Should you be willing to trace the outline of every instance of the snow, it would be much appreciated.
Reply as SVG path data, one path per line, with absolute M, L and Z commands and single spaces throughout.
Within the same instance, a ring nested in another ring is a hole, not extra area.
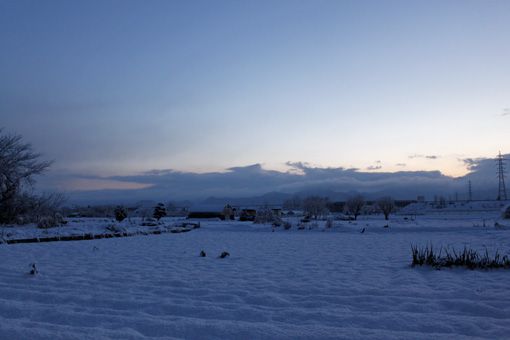
M 134 218 L 126 219 L 120 223 L 111 218 L 72 218 L 67 220 L 67 224 L 59 227 L 44 229 L 37 228 L 35 224 L 20 226 L 10 225 L 0 227 L 0 244 L 3 241 L 24 239 L 37 238 L 45 238 L 57 236 L 79 236 L 90 233 L 95 235 L 100 234 L 111 234 L 117 232 L 123 232 L 133 234 L 155 231 L 167 232 L 180 227 L 183 221 L 181 218 L 162 218 L 159 222 L 153 221 L 156 225 L 149 227 L 143 226 L 144 220 L 141 218 Z
M 417 339 L 507 338 L 510 333 L 510 303 L 508 270 L 474 271 L 459 269 L 410 268 L 410 245 L 432 243 L 438 246 L 472 247 L 509 254 L 510 248 L 510 227 L 494 228 L 494 222 L 505 224 L 497 212 L 489 211 L 485 213 L 439 213 L 414 217 L 392 216 L 388 223 L 379 216 L 362 217 L 356 222 L 336 221 L 333 229 L 325 229 L 322 221 L 313 229 L 297 230 L 296 223 L 289 231 L 248 222 L 207 221 L 198 229 L 185 233 L 85 241 L 6 245 L 0 246 L 0 339 L 91 339 L 112 338 L 123 339 L 156 338 L 218 339 L 315 338 L 327 339 L 384 338 Z M 28 275 L 30 263 L 36 263 L 39 275 Z M 218 254 L 227 250 L 231 256 L 220 260 Z M 207 252 L 207 257 L 198 257 L 201 250 Z

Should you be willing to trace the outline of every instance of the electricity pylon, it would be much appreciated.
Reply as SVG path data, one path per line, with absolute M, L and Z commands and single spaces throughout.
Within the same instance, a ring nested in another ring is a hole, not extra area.
M 498 188 L 498 193 L 497 200 L 507 200 L 507 196 L 505 182 L 505 174 L 504 176 L 505 168 L 504 159 L 500 151 L 497 158 L 498 176 L 499 183 Z

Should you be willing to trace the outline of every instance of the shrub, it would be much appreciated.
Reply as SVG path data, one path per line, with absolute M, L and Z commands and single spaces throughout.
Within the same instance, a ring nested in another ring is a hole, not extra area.
M 492 256 L 491 256 L 486 248 L 484 253 L 481 255 L 475 250 L 465 247 L 464 247 L 462 251 L 457 251 L 454 249 L 444 248 L 440 247 L 439 252 L 435 251 L 432 245 L 421 247 L 411 245 L 412 259 L 412 266 L 430 266 L 439 269 L 443 267 L 451 267 L 456 266 L 461 267 L 465 267 L 472 270 L 475 269 L 494 269 L 501 268 L 510 269 L 510 260 L 507 255 L 501 256 L 498 251 Z
M 127 216 L 127 211 L 124 207 L 120 206 L 117 206 L 114 211 L 115 218 L 118 222 L 122 222 Z
M 165 206 L 163 203 L 160 203 L 155 206 L 153 213 L 153 217 L 158 221 L 163 217 L 167 216 L 167 214 Z
M 44 216 L 40 218 L 37 224 L 37 227 L 42 229 L 46 229 L 59 226 L 65 223 L 64 219 L 61 214 L 57 213 L 56 214 L 48 216 Z
M 290 222 L 285 221 L 284 223 L 283 221 L 283 226 L 285 230 L 287 230 L 291 229 L 292 225 Z
M 334 223 L 332 218 L 328 218 L 326 221 L 325 227 L 328 228 L 328 229 L 333 227 Z
M 506 219 L 510 219 L 510 205 L 505 206 L 502 210 L 502 218 Z

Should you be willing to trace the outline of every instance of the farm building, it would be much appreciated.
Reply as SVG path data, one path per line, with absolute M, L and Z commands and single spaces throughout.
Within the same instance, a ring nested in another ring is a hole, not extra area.
M 226 220 L 224 219 L 234 220 L 237 209 L 228 204 L 224 205 L 220 204 L 197 204 L 189 207 L 188 219 L 217 219 Z

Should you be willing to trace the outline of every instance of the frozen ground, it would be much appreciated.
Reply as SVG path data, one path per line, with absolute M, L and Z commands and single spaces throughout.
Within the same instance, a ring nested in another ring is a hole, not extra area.
M 8 245 L 0 245 L 0 339 L 14 339 L 187 338 L 191 339 L 324 338 L 384 338 L 417 339 L 508 338 L 510 331 L 510 270 L 472 271 L 461 269 L 436 270 L 425 268 L 410 268 L 410 243 L 461 246 L 465 245 L 510 253 L 510 227 L 494 228 L 496 213 L 474 214 L 437 214 L 417 217 L 415 221 L 396 215 L 387 228 L 380 217 L 365 218 L 355 223 L 337 221 L 333 230 L 322 231 L 322 225 L 310 230 L 271 231 L 271 227 L 235 222 L 205 222 L 200 229 L 187 233 L 87 241 Z M 33 277 L 27 274 L 33 261 L 41 273 Z M 224 250 L 232 255 L 224 260 L 216 258 Z M 208 253 L 206 258 L 197 256 L 202 249 Z

